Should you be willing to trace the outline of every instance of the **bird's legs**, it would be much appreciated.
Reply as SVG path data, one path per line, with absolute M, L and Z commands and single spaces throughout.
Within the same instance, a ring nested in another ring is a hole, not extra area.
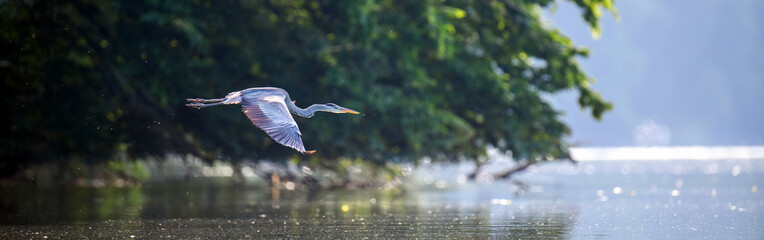
M 194 103 L 212 103 L 224 101 L 227 98 L 211 99 L 194 98 L 190 98 L 186 100 Z
M 227 98 L 211 99 L 191 98 L 187 99 L 190 103 L 186 104 L 186 106 L 193 107 L 198 109 L 206 107 L 214 106 L 218 105 L 223 104 L 222 101 L 223 101 Z
M 210 103 L 193 102 L 191 103 L 186 104 L 186 106 L 191 107 L 193 107 L 199 109 L 201 108 L 215 106 L 223 104 L 222 102 Z

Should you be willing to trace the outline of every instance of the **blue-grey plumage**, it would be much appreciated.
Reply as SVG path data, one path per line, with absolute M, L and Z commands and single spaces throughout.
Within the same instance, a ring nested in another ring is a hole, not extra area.
M 315 112 L 320 111 L 335 113 L 344 113 L 359 114 L 355 111 L 332 103 L 320 104 L 314 104 L 304 109 L 297 107 L 285 90 L 273 87 L 262 87 L 260 88 L 250 88 L 243 90 L 229 93 L 225 98 L 215 99 L 203 99 L 197 98 L 191 99 L 187 99 L 189 107 L 201 108 L 220 105 L 241 104 L 244 113 L 249 120 L 256 126 L 263 130 L 273 139 L 277 142 L 285 146 L 291 147 L 304 154 L 311 154 L 316 151 L 306 151 L 301 138 L 301 133 L 296 123 L 290 113 L 303 117 L 308 118 L 312 117 Z

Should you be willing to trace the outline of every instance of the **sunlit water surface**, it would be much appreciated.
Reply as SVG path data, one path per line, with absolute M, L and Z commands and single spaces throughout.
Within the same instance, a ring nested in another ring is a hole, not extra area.
M 764 239 L 764 231 L 762 187 L 764 182 L 764 160 L 642 161 L 585 161 L 576 165 L 566 162 L 542 164 L 514 177 L 517 181 L 482 179 L 478 182 L 465 181 L 466 165 L 426 165 L 413 171 L 403 183 L 412 186 L 404 190 L 343 190 L 314 192 L 281 190 L 276 193 L 267 188 L 236 185 L 223 178 L 202 178 L 181 182 L 150 183 L 139 186 L 118 188 L 109 187 L 93 188 L 82 187 L 48 188 L 15 185 L 0 188 L 0 239 L 86 238 L 150 239 L 163 238 L 203 239 L 250 238 L 356 239 L 365 238 L 438 238 L 553 239 L 581 238 L 608 239 Z

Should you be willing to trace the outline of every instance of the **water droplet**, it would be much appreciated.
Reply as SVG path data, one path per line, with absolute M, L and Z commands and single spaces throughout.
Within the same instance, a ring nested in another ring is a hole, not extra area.
M 741 169 L 739 165 L 735 165 L 732 169 L 732 174 L 733 176 L 737 176 L 741 173 Z
M 509 199 L 491 199 L 491 204 L 500 205 L 511 205 L 512 203 L 513 202 Z
M 716 174 L 718 171 L 718 164 L 714 163 L 705 167 L 703 172 L 706 174 Z
M 463 184 L 467 182 L 467 176 L 463 175 L 459 175 L 457 178 L 457 181 L 459 184 Z
M 622 188 L 618 187 L 614 187 L 616 188 L 613 188 L 613 193 L 616 194 L 621 194 L 622 192 Z
M 675 197 L 680 195 L 680 191 L 676 189 L 675 189 L 671 191 L 671 196 Z

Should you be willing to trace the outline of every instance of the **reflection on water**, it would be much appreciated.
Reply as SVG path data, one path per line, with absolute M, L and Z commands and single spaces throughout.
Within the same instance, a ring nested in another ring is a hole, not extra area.
M 82 236 L 127 238 L 131 236 L 143 238 L 168 237 L 191 238 L 206 235 L 216 238 L 277 237 L 342 238 L 353 237 L 458 237 L 483 238 L 504 236 L 558 238 L 569 233 L 576 207 L 568 204 L 553 205 L 528 203 L 513 206 L 510 199 L 477 202 L 460 201 L 457 193 L 434 192 L 425 194 L 404 192 L 397 190 L 334 191 L 322 192 L 282 191 L 278 199 L 274 199 L 270 192 L 208 179 L 200 181 L 153 184 L 124 188 L 90 188 L 40 189 L 15 187 L 3 190 L 2 236 L 11 238 L 37 236 L 76 237 Z
M 140 238 L 343 238 L 519 238 L 530 239 L 589 238 L 686 239 L 711 237 L 738 238 L 764 236 L 762 213 L 764 202 L 759 188 L 764 182 L 764 165 L 758 160 L 722 161 L 647 161 L 583 162 L 576 166 L 566 163 L 552 163 L 532 168 L 516 177 L 524 186 L 506 181 L 495 181 L 491 184 L 464 181 L 460 175 L 470 171 L 459 166 L 439 168 L 436 174 L 412 174 L 411 187 L 405 190 L 381 189 L 377 190 L 308 192 L 280 190 L 276 199 L 270 189 L 229 183 L 228 178 L 199 178 L 184 182 L 153 183 L 121 188 L 102 187 L 98 188 L 81 187 L 39 188 L 32 186 L 8 186 L 0 188 L 0 239 L 57 237 Z
M 44 188 L 40 189 L 33 186 L 16 186 L 0 189 L 0 224 L 44 224 L 62 222 L 84 222 L 96 219 L 108 219 L 117 216 L 139 216 L 142 208 L 145 203 L 146 195 L 137 187 L 122 188 L 112 187 L 92 188 L 74 187 Z

